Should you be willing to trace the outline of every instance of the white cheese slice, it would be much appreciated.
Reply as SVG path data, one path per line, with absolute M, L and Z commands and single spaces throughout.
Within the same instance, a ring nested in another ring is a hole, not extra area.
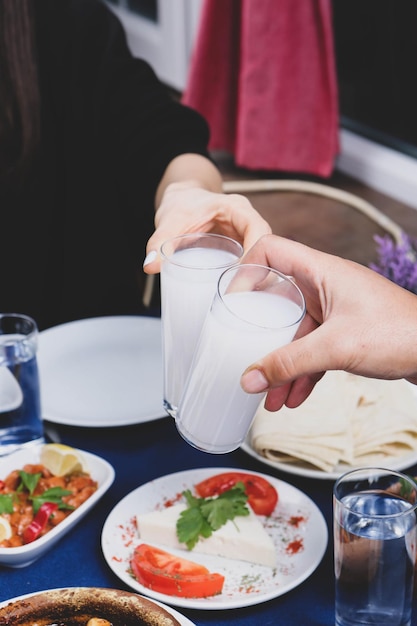
M 192 551 L 234 559 L 246 561 L 271 567 L 276 567 L 276 551 L 272 540 L 251 509 L 249 516 L 238 516 L 233 521 L 229 521 L 209 537 L 200 539 Z M 165 508 L 165 509 L 137 515 L 137 525 L 140 538 L 146 543 L 163 545 L 173 549 L 184 549 L 188 551 L 184 544 L 179 543 L 176 532 L 176 524 L 180 514 L 186 507 L 183 503 Z

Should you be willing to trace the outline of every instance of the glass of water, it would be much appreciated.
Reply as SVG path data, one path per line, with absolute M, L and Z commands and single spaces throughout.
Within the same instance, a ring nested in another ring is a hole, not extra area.
M 378 468 L 366 468 L 349 472 L 340 477 L 334 486 L 334 548 L 336 592 L 336 626 L 372 625 L 385 626 L 411 626 L 411 619 L 414 571 L 416 559 L 417 529 L 416 515 L 417 509 L 417 483 L 410 477 L 394 471 Z
M 12 314 L 0 314 L 0 456 L 12 453 L 21 447 L 43 442 L 43 425 L 41 415 L 39 378 L 36 354 L 38 343 L 38 330 L 35 321 L 28 316 L 10 313 Z

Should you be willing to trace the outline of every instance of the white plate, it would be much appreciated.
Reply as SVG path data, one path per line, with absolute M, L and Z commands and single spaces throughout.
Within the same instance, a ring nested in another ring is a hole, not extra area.
M 115 474 L 113 467 L 102 458 L 85 451 L 81 451 L 88 471 L 93 479 L 98 482 L 98 488 L 80 507 L 75 510 L 58 525 L 42 537 L 28 544 L 18 547 L 0 548 L 0 564 L 10 567 L 24 567 L 35 561 L 52 548 L 55 543 L 83 518 L 86 513 L 93 507 L 109 488 L 113 481 Z M 0 460 L 0 479 L 4 479 L 10 472 L 16 469 L 22 469 L 25 464 L 39 464 L 41 445 L 20 450 Z
M 308 465 L 302 462 L 279 462 L 268 459 L 259 454 L 252 446 L 250 440 L 250 432 L 245 441 L 241 446 L 241 449 L 251 456 L 269 467 L 291 474 L 315 479 L 332 480 L 336 480 L 344 473 L 353 469 L 358 467 L 345 464 L 340 464 L 331 472 L 326 472 Z M 390 470 L 402 471 L 412 466 L 417 463 L 417 450 L 414 450 L 404 455 L 388 457 L 383 461 L 383 466 Z M 417 409 L 417 386 L 406 382 L 416 399 L 416 411 Z
M 242 450 L 251 456 L 269 467 L 291 474 L 315 479 L 332 480 L 337 480 L 343 473 L 358 468 L 345 464 L 339 464 L 334 471 L 328 472 L 318 469 L 307 467 L 300 461 L 300 463 L 295 462 L 293 463 L 277 462 L 267 459 L 254 450 L 248 439 L 240 446 Z M 412 466 L 417 463 L 417 450 L 400 457 L 394 457 L 384 460 L 383 467 L 398 471 L 402 471 Z
M 192 489 L 196 483 L 221 472 L 242 471 L 231 468 L 207 468 L 179 472 L 152 481 L 136 489 L 120 501 L 109 515 L 104 525 L 102 535 L 102 549 L 108 565 L 119 578 L 137 592 L 172 605 L 187 608 L 211 610 L 231 609 L 258 604 L 281 595 L 296 587 L 311 575 L 321 561 L 327 546 L 328 536 L 326 522 L 314 502 L 303 493 L 289 484 L 267 475 L 249 472 L 263 477 L 270 481 L 278 491 L 279 501 L 271 518 L 261 518 L 276 547 L 279 562 L 275 569 L 235 560 L 168 549 L 168 551 L 204 565 L 211 571 L 224 574 L 225 581 L 222 594 L 209 598 L 198 599 L 180 598 L 155 592 L 143 586 L 131 576 L 129 563 L 135 547 L 140 543 L 135 524 L 135 514 L 153 511 L 175 498 L 186 489 Z M 293 554 L 288 549 L 291 543 L 300 541 L 303 549 Z M 290 523 L 297 517 L 303 518 L 299 525 Z
M 160 602 L 154 602 L 163 608 L 180 623 L 181 626 L 194 626 L 196 625 L 183 615 L 174 609 Z M 0 608 L 5 606 L 12 602 L 19 601 L 42 594 L 44 592 L 36 592 L 32 593 L 25 594 L 21 596 L 15 597 L 5 601 L 0 602 Z M 62 587 L 57 589 L 49 589 L 46 591 L 60 591 L 64 589 Z
M 244 442 L 240 447 L 245 452 L 262 463 L 272 468 L 291 474 L 314 479 L 332 480 L 336 480 L 345 472 L 358 468 L 359 467 L 346 464 L 340 464 L 331 472 L 326 472 L 320 469 L 309 466 L 301 461 L 299 462 L 279 462 L 268 459 L 259 454 L 251 445 L 249 433 Z M 385 468 L 397 471 L 404 471 L 417 463 L 417 449 L 401 456 L 397 456 L 387 457 L 384 461 L 380 461 Z M 417 385 L 405 381 L 416 398 L 416 412 L 417 410 Z M 362 464 L 359 469 L 363 467 Z
M 45 419 L 60 424 L 96 427 L 125 425 L 145 422 L 166 416 L 163 406 L 161 329 L 160 319 L 140 316 L 117 316 L 85 319 L 53 327 L 40 333 L 38 357 L 41 391 L 42 412 Z

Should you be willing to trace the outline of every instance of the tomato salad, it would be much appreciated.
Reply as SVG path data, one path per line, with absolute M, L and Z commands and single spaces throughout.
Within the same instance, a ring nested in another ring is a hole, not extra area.
M 0 515 L 10 528 L 9 536 L 0 541 L 0 547 L 17 547 L 31 542 L 44 535 L 61 522 L 91 496 L 97 489 L 98 485 L 88 473 L 76 472 L 62 476 L 54 476 L 43 464 L 27 464 L 20 470 L 14 470 L 5 479 L 0 481 Z
M 175 556 L 168 552 L 146 544 L 141 544 L 135 549 L 131 564 L 132 572 L 136 579 L 145 586 L 158 592 L 179 597 L 207 597 L 221 593 L 225 577 L 217 573 L 211 573 L 205 566 L 183 558 Z
M 278 500 L 278 495 L 276 489 L 267 480 L 260 476 L 248 473 L 232 471 L 215 475 L 197 484 L 195 488 L 198 495 L 203 498 L 217 496 L 229 490 L 238 483 L 243 483 L 248 499 L 248 503 L 257 515 L 261 515 L 270 516 L 276 507 Z
M 201 564 L 177 556 L 153 546 L 143 543 L 136 547 L 130 562 L 131 573 L 141 584 L 155 591 L 169 595 L 188 598 L 201 598 L 221 594 L 225 577 L 218 573 L 211 572 Z M 195 490 L 200 499 L 196 498 L 188 491 L 184 492 L 189 508 L 185 513 L 189 513 L 188 532 L 193 524 L 200 530 L 204 523 L 201 517 L 201 505 L 211 512 L 205 520 L 205 530 L 203 536 L 208 537 L 215 529 L 208 529 L 210 515 L 217 499 L 227 498 L 235 504 L 229 517 L 225 517 L 223 523 L 237 515 L 247 514 L 242 509 L 242 494 L 244 494 L 244 503 L 248 503 L 256 514 L 268 516 L 272 514 L 278 501 L 278 492 L 264 477 L 248 473 L 235 471 L 217 474 L 195 485 Z M 191 548 L 196 542 L 198 535 L 189 543 L 186 539 L 180 522 L 186 519 L 177 522 L 177 534 L 180 540 Z

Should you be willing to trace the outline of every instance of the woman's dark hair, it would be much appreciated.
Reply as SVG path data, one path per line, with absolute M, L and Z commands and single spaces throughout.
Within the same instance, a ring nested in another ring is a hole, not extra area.
M 37 68 L 33 0 L 0 0 L 0 175 L 4 176 L 16 172 L 24 172 L 32 161 L 39 145 L 40 135 L 40 100 Z

